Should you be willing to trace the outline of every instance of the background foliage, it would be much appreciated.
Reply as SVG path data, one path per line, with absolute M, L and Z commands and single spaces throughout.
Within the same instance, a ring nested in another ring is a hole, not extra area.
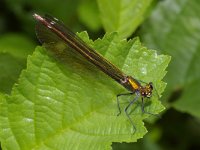
M 200 41 L 199 35 L 200 29 L 200 17 L 199 13 L 200 1 L 196 0 L 139 0 L 125 1 L 127 0 L 113 0 L 109 1 L 103 0 L 71 0 L 61 1 L 49 0 L 49 2 L 36 0 L 25 1 L 21 0 L 1 0 L 0 3 L 0 89 L 1 93 L 0 97 L 2 105 L 9 96 L 4 94 L 10 94 L 14 83 L 19 83 L 18 79 L 22 69 L 26 68 L 27 56 L 33 52 L 35 47 L 38 43 L 35 36 L 34 29 L 35 23 L 31 15 L 35 12 L 41 14 L 48 13 L 64 21 L 72 30 L 77 31 L 87 30 L 90 36 L 94 39 L 104 36 L 104 31 L 108 32 L 119 31 L 119 38 L 125 38 L 139 36 L 143 44 L 149 48 L 159 50 L 161 54 L 167 54 L 172 56 L 172 61 L 168 69 L 168 73 L 165 80 L 168 83 L 167 88 L 161 101 L 168 108 L 162 115 L 161 119 L 145 122 L 149 132 L 145 137 L 134 143 L 113 143 L 112 147 L 117 150 L 122 149 L 178 149 L 182 150 L 187 149 L 200 149 L 200 122 L 199 101 L 200 69 L 199 65 L 200 49 L 199 45 Z M 3 106 L 0 111 L 6 111 Z M 0 124 L 6 124 L 6 120 Z

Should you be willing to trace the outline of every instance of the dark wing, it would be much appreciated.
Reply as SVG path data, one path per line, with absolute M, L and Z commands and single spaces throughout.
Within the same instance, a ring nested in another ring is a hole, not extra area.
M 36 26 L 36 33 L 38 38 L 40 42 L 45 44 L 47 48 L 50 47 L 54 46 L 56 50 L 63 49 L 68 46 L 75 50 L 79 53 L 89 61 L 105 73 L 121 84 L 122 80 L 126 79 L 126 75 L 116 67 L 90 47 L 75 34 L 68 29 L 68 28 L 64 26 L 64 24 L 55 18 L 52 17 L 48 15 L 46 15 L 42 17 L 34 13 L 34 17 L 38 22 Z

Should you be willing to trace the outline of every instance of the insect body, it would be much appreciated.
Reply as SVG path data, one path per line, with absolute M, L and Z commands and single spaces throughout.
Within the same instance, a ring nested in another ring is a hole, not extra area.
M 65 44 L 73 49 L 83 56 L 86 59 L 93 64 L 102 71 L 120 84 L 127 89 L 130 93 L 120 94 L 117 95 L 117 104 L 119 111 L 119 112 L 118 116 L 121 112 L 118 96 L 135 94 L 135 98 L 126 106 L 125 111 L 126 114 L 132 125 L 133 125 L 134 131 L 136 131 L 134 124 L 129 115 L 128 112 L 129 107 L 136 101 L 137 101 L 140 96 L 142 100 L 142 110 L 145 114 L 144 108 L 144 104 L 143 102 L 144 98 L 149 98 L 152 96 L 153 86 L 152 82 L 148 83 L 144 86 L 141 85 L 139 81 L 132 77 L 127 75 L 124 73 L 114 65 L 90 47 L 75 34 L 71 32 L 68 28 L 65 27 L 63 23 L 58 20 L 57 19 L 47 15 L 43 17 L 37 14 L 32 15 L 34 16 L 34 17 L 37 21 L 36 29 L 36 33 L 38 38 L 41 43 L 49 44 L 54 43 L 61 41 L 65 43 Z M 49 39 L 48 33 L 53 33 L 55 37 L 51 39 L 50 37 Z M 53 39 L 54 41 L 51 40 Z

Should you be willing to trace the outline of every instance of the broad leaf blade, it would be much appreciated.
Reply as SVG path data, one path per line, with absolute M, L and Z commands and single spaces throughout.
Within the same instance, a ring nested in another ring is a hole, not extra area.
M 146 13 L 151 5 L 153 1 L 154 0 L 139 0 L 141 1 L 135 0 L 128 1 L 124 0 L 98 0 L 98 3 L 100 11 L 100 16 L 104 27 L 106 31 L 106 32 L 110 32 L 117 31 L 122 38 L 124 38 L 130 36 L 142 22 L 145 18 L 146 17 Z
M 79 3 L 78 14 L 79 18 L 82 23 L 86 26 L 93 31 L 98 31 L 101 27 L 101 23 L 100 19 L 99 14 L 97 3 L 96 1 L 92 0 L 84 0 L 86 1 L 81 1 L 80 5 Z
M 123 112 L 121 116 L 117 117 L 116 94 L 126 91 L 122 86 L 115 82 L 103 73 L 86 61 L 81 59 L 75 59 L 76 56 L 67 57 L 60 60 L 48 55 L 47 51 L 39 46 L 32 56 L 28 58 L 28 62 L 27 69 L 22 73 L 18 84 L 13 89 L 11 96 L 6 99 L 3 104 L 5 112 L 0 111 L 1 121 L 5 121 L 0 130 L 7 132 L 0 132 L 1 141 L 4 148 L 11 149 L 13 142 L 16 149 L 37 149 L 48 150 L 53 149 L 57 150 L 64 149 L 103 149 L 111 149 L 112 142 L 133 142 L 142 137 L 147 132 L 142 121 L 149 116 L 141 113 L 140 104 L 135 104 L 131 109 L 131 116 L 137 129 L 135 134 L 133 134 L 133 128 Z M 83 33 L 79 35 L 92 46 L 111 61 L 131 75 L 136 67 L 135 73 L 138 77 L 140 76 L 146 81 L 150 80 L 154 82 L 158 91 L 162 92 L 165 86 L 161 79 L 165 74 L 164 68 L 166 68 L 170 58 L 163 55 L 157 56 L 155 52 L 148 50 L 142 46 L 138 39 L 127 41 L 121 41 L 117 34 L 113 33 L 105 36 L 102 40 L 93 41 L 89 40 L 86 34 Z M 154 95 L 145 108 L 147 112 L 158 113 L 165 109 Z M 146 69 L 150 68 L 145 74 L 141 73 L 137 65 L 143 62 L 145 58 L 149 59 L 150 63 L 144 61 L 144 67 L 148 66 Z M 162 72 L 160 72 L 161 77 L 151 76 L 151 68 L 155 71 L 159 70 L 157 65 L 162 63 Z M 128 104 L 127 98 L 122 99 L 122 108 Z M 152 65 L 151 61 L 155 62 Z
M 199 101 L 199 91 L 198 93 L 200 78 L 199 56 L 200 50 L 200 45 L 199 47 L 200 39 L 200 14 L 200 2 L 197 0 L 192 1 L 188 0 L 168 0 L 159 3 L 157 7 L 148 21 L 144 26 L 144 33 L 143 38 L 147 45 L 153 48 L 165 50 L 166 53 L 172 55 L 172 64 L 170 62 L 169 73 L 166 79 L 168 83 L 167 91 L 169 97 L 169 93 L 176 90 L 183 91 L 183 96 L 182 94 L 180 99 L 173 105 L 177 108 L 182 111 L 188 112 L 196 116 L 200 117 L 199 109 L 200 105 L 197 101 Z
M 0 37 L 0 52 L 3 53 L 7 53 L 19 59 L 26 59 L 28 55 L 32 53 L 32 49 L 33 49 L 35 45 L 34 44 L 29 38 L 23 35 L 19 34 L 4 34 L 4 35 Z
M 19 76 L 22 69 L 25 68 L 26 60 L 28 54 L 31 54 L 34 47 L 34 45 L 31 40 L 24 36 L 19 34 L 6 34 L 0 37 L 0 71 L 1 69 L 0 78 L 0 91 L 9 94 L 11 91 L 12 87 L 17 80 Z

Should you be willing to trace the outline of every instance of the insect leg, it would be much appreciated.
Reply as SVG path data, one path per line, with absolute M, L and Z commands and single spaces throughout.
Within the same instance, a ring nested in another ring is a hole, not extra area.
M 144 98 L 142 96 L 142 101 L 141 105 L 142 113 L 153 115 L 153 116 L 161 118 L 159 115 L 148 112 L 145 111 L 144 106 Z
M 128 110 L 131 105 L 133 105 L 133 103 L 137 101 L 140 95 L 136 93 L 136 97 L 126 106 L 125 111 L 126 115 L 128 118 L 132 126 L 133 126 L 134 131 L 133 135 L 136 131 L 136 128 L 132 120 L 131 119 L 129 113 L 128 115 Z
M 121 93 L 123 94 L 118 94 L 117 97 L 117 106 L 119 111 L 117 115 L 118 117 L 121 113 L 121 110 L 119 101 L 119 97 L 122 96 L 126 96 L 134 94 L 132 93 Z

